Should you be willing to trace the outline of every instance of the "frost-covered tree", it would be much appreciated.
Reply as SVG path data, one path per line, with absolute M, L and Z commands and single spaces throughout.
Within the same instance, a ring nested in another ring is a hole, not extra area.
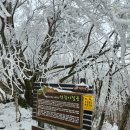
M 121 118 L 120 129 L 125 129 L 127 120 L 128 120 L 126 113 L 129 113 L 128 107 L 130 102 L 129 97 L 130 84 L 129 81 L 129 62 L 128 58 L 129 54 L 129 1 L 105 1 L 101 0 L 83 1 L 79 1 L 75 0 L 75 1 L 80 8 L 84 9 L 86 14 L 94 24 L 96 29 L 96 31 L 100 36 L 104 36 L 104 37 L 107 41 L 104 45 L 104 47 L 108 47 L 110 49 L 109 53 L 105 54 L 105 56 L 107 61 L 108 62 L 101 65 L 96 63 L 98 65 L 94 66 L 96 67 L 96 73 L 98 69 L 98 73 L 95 75 L 99 77 L 98 78 L 99 87 L 97 89 L 98 94 L 97 97 L 105 95 L 105 98 L 100 97 L 100 103 L 103 103 L 104 107 L 103 106 L 103 111 L 101 115 L 101 119 L 100 124 L 98 129 L 101 129 L 103 122 L 104 121 L 107 108 L 115 113 L 112 109 L 117 108 L 120 103 L 126 103 L 124 106 L 123 114 Z M 110 32 L 113 30 L 114 32 L 114 37 L 111 39 L 109 38 L 108 31 Z M 108 70 L 106 74 L 99 73 L 99 70 L 103 70 L 105 72 L 103 68 L 105 67 L 105 70 Z M 113 98 L 119 100 L 114 101 Z M 101 57 L 97 59 L 97 60 L 101 59 Z M 112 106 L 116 104 L 116 107 Z M 102 59 L 103 63 L 105 60 Z M 104 101 L 101 99 L 105 99 Z M 100 42 L 102 41 L 101 39 Z
M 20 93 L 25 93 L 25 97 L 28 104 L 31 104 L 31 93 L 33 85 L 33 82 L 37 81 L 39 77 L 46 77 L 49 83 L 50 82 L 72 83 L 72 79 L 76 83 L 79 78 L 84 76 L 89 84 L 94 84 L 96 92 L 96 109 L 98 112 L 94 114 L 95 120 L 98 120 L 98 116 L 101 116 L 98 129 L 102 129 L 101 128 L 105 119 L 108 119 L 119 123 L 118 119 L 121 118 L 123 122 L 126 113 L 128 113 L 130 84 L 129 75 L 129 23 L 129 1 L 119 0 L 67 0 L 34 0 L 36 1 L 28 0 L 4 0 L 0 2 L 0 37 L 1 35 L 0 42 L 0 77 L 4 87 L 8 88 L 13 93 L 17 92 Z M 121 109 L 124 115 L 122 116 L 118 114 Z M 125 123 L 121 122 L 121 129 L 124 125 Z M 112 114 L 115 118 L 110 118 Z M 124 104 L 124 110 L 122 109 Z

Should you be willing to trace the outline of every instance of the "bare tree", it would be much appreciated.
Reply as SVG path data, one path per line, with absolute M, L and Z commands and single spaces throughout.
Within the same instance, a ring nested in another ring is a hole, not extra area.
M 99 120 L 97 115 L 101 116 L 99 127 L 100 130 L 106 118 L 116 112 L 119 107 L 122 111 L 121 122 L 121 128 L 126 126 L 128 118 L 124 118 L 127 112 L 129 112 L 128 108 L 129 104 L 129 81 L 129 40 L 129 10 L 127 6 L 127 2 L 103 0 L 90 0 L 82 1 L 76 0 L 72 1 L 68 0 L 57 0 L 43 1 L 37 0 L 32 2 L 29 0 L 17 0 L 9 1 L 5 0 L 0 3 L 1 8 L 0 13 L 0 37 L 1 35 L 0 44 L 0 62 L 1 82 L 5 82 L 7 84 L 1 89 L 7 88 L 11 91 L 13 96 L 17 93 L 24 93 L 27 104 L 31 105 L 31 100 L 33 87 L 33 83 L 40 77 L 46 77 L 48 81 L 54 82 L 69 83 L 74 79 L 82 76 L 86 76 L 88 83 L 95 83 L 96 95 L 96 103 L 95 120 Z M 96 113 L 99 109 L 100 113 Z M 108 114 L 104 113 L 108 110 Z

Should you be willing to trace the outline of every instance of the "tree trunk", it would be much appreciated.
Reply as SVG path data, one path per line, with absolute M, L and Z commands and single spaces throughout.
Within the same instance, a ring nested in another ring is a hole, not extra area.
M 32 106 L 32 82 L 29 80 L 25 79 L 25 96 L 24 94 L 27 104 L 30 106 Z
M 21 120 L 21 113 L 19 108 L 18 99 L 18 95 L 19 94 L 15 93 L 14 98 L 15 98 L 15 102 L 16 112 L 16 122 L 20 122 Z
M 119 130 L 126 130 L 124 129 L 129 130 L 130 128 L 127 129 L 126 127 L 129 119 L 130 113 L 130 96 L 129 99 L 128 97 L 125 105 L 124 105 L 123 109 L 122 118 L 121 116 L 120 126 Z
M 105 116 L 105 111 L 103 111 L 101 115 L 101 117 L 99 125 L 98 130 L 101 130 L 104 122 Z

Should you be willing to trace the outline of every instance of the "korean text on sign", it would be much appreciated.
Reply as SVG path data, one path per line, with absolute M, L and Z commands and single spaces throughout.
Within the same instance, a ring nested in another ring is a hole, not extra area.
M 93 111 L 94 109 L 94 95 L 84 95 L 83 98 L 83 108 L 84 110 Z

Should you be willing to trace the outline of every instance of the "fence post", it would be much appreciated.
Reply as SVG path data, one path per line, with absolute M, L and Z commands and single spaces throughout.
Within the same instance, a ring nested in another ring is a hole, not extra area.
M 44 122 L 42 121 L 38 121 L 38 126 L 41 126 L 39 127 L 44 128 Z M 39 78 L 40 82 L 46 83 L 46 78 L 40 78 L 40 80 Z

